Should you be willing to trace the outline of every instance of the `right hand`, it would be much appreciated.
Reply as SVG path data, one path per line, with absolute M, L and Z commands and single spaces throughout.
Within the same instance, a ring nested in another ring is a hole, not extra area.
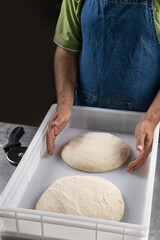
M 55 147 L 55 142 L 56 138 L 63 129 L 64 129 L 68 122 L 71 116 L 71 111 L 72 107 L 67 105 L 62 105 L 64 106 L 58 106 L 56 112 L 53 116 L 49 123 L 46 135 L 46 139 L 47 151 L 49 155 L 53 155 Z

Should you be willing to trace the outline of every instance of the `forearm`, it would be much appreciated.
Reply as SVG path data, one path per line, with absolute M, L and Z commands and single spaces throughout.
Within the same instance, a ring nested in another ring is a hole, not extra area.
M 144 120 L 146 120 L 150 122 L 154 129 L 160 120 L 160 90 L 159 90 L 154 100 L 148 110 L 144 118 Z
M 78 52 L 72 52 L 68 50 L 62 48 L 58 46 L 56 50 L 55 57 L 54 65 L 55 79 L 55 83 L 57 95 L 57 100 L 58 106 L 66 105 L 71 108 L 73 104 L 74 98 L 75 87 L 78 73 Z

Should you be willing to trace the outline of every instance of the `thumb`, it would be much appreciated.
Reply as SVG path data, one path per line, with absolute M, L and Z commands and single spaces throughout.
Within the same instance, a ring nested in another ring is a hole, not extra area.
M 141 152 L 143 149 L 144 151 L 144 144 L 145 134 L 139 134 L 137 137 L 136 149 Z

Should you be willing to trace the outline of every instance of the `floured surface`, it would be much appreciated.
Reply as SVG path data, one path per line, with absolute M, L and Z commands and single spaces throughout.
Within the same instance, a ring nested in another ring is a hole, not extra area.
M 20 200 L 17 204 L 18 207 L 34 209 L 39 198 L 44 191 L 56 180 L 62 177 L 68 176 L 79 175 L 85 176 L 86 175 L 103 177 L 107 179 L 117 186 L 120 190 L 123 196 L 125 204 L 125 211 L 123 217 L 120 221 L 129 223 L 142 224 L 144 215 L 144 210 L 146 198 L 146 193 L 148 176 L 149 168 L 149 160 L 145 165 L 134 172 L 130 173 L 127 172 L 127 166 L 130 160 L 135 156 L 137 156 L 138 152 L 136 149 L 136 140 L 134 134 L 130 134 L 114 132 L 109 132 L 123 139 L 130 146 L 131 150 L 130 158 L 124 165 L 117 169 L 109 172 L 99 173 L 88 173 L 77 170 L 72 168 L 65 163 L 62 159 L 60 154 L 61 150 L 65 143 L 74 137 L 86 132 L 93 131 L 89 129 L 82 129 L 66 127 L 62 133 L 58 137 L 56 141 L 56 147 L 55 151 L 54 156 L 43 155 L 41 160 L 24 194 Z M 34 158 L 39 158 L 39 153 L 34 155 Z M 45 143 L 45 139 L 42 144 L 42 148 L 44 149 Z
M 107 220 L 118 221 L 122 218 L 124 211 L 124 203 L 122 195 L 119 189 L 113 184 L 109 181 L 101 177 L 91 176 L 83 176 L 77 175 L 75 176 L 63 177 L 52 183 L 42 195 L 38 201 L 36 205 L 36 210 L 59 213 L 96 218 Z
M 64 161 L 70 166 L 79 170 L 89 172 L 103 172 L 112 170 L 118 168 L 126 162 L 128 158 L 130 153 L 130 149 L 128 145 L 123 140 L 112 134 L 103 132 L 89 132 L 80 135 L 72 139 L 65 144 L 61 152 L 61 155 Z

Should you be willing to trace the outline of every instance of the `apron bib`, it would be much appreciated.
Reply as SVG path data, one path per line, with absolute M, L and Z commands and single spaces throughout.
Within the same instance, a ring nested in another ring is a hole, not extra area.
M 81 13 L 82 45 L 80 60 L 79 77 L 76 88 L 74 104 L 77 105 L 125 110 L 129 110 L 146 112 L 153 101 L 160 87 L 160 43 L 156 29 L 154 18 L 153 5 L 153 0 L 85 0 Z

